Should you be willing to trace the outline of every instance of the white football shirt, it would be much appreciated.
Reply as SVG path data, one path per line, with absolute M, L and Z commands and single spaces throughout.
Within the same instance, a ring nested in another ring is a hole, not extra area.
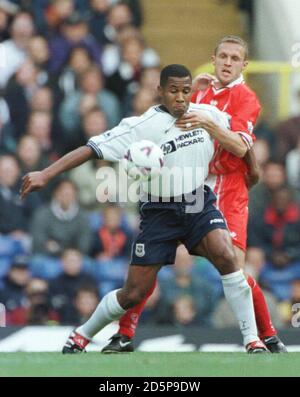
M 121 160 L 127 152 L 129 146 L 134 142 L 142 140 L 149 140 L 161 147 L 164 153 L 164 166 L 161 175 L 150 182 L 144 183 L 142 187 L 144 192 L 155 196 L 170 197 L 181 195 L 192 192 L 203 184 L 208 175 L 208 167 L 214 153 L 214 142 L 206 130 L 199 128 L 185 132 L 175 126 L 176 119 L 158 105 L 150 108 L 142 115 L 138 117 L 132 117 L 123 119 L 118 126 L 89 140 L 87 144 L 95 151 L 99 158 L 114 162 Z M 225 128 L 229 128 L 229 121 L 225 114 L 213 106 L 209 105 L 191 103 L 187 112 L 196 111 L 201 111 L 210 117 L 219 125 Z

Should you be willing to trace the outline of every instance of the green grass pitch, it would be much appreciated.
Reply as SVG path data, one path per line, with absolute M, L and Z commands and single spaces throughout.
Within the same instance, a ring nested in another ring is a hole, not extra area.
M 203 353 L 199 352 L 183 353 L 156 353 L 136 352 L 131 354 L 113 355 L 103 355 L 99 353 L 90 353 L 78 355 L 68 355 L 64 356 L 59 353 L 23 353 L 0 353 L 0 376 L 55 376 L 72 377 L 76 376 L 97 377 L 112 377 L 116 376 L 123 377 L 139 376 L 146 377 L 173 377 L 230 376 L 246 377 L 251 376 L 300 376 L 300 353 L 257 355 L 249 355 L 241 353 Z

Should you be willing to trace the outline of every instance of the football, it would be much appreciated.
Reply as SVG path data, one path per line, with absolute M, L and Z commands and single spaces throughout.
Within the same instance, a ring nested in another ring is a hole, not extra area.
M 128 175 L 132 178 L 136 180 L 145 181 L 151 180 L 159 175 L 164 164 L 164 155 L 162 149 L 152 141 L 145 140 L 141 140 L 130 145 L 122 161 L 125 170 Z

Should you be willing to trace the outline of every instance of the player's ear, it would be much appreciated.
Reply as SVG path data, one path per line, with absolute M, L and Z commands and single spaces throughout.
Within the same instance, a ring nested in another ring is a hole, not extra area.
M 159 97 L 162 97 L 163 95 L 163 88 L 159 85 L 157 88 L 158 93 Z
M 215 64 L 216 56 L 214 55 L 211 56 L 211 61 L 214 66 Z
M 243 66 L 242 70 L 243 70 L 248 66 L 249 62 L 250 61 L 246 60 L 243 62 Z

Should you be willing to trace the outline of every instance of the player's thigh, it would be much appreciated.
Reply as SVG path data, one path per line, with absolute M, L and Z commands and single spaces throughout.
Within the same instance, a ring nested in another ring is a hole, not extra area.
M 220 273 L 222 275 L 231 273 L 239 270 L 239 268 L 234 250 L 229 233 L 226 229 L 218 229 L 218 228 L 211 231 L 206 235 L 203 238 L 192 250 L 195 255 L 204 256 L 211 261 Z

